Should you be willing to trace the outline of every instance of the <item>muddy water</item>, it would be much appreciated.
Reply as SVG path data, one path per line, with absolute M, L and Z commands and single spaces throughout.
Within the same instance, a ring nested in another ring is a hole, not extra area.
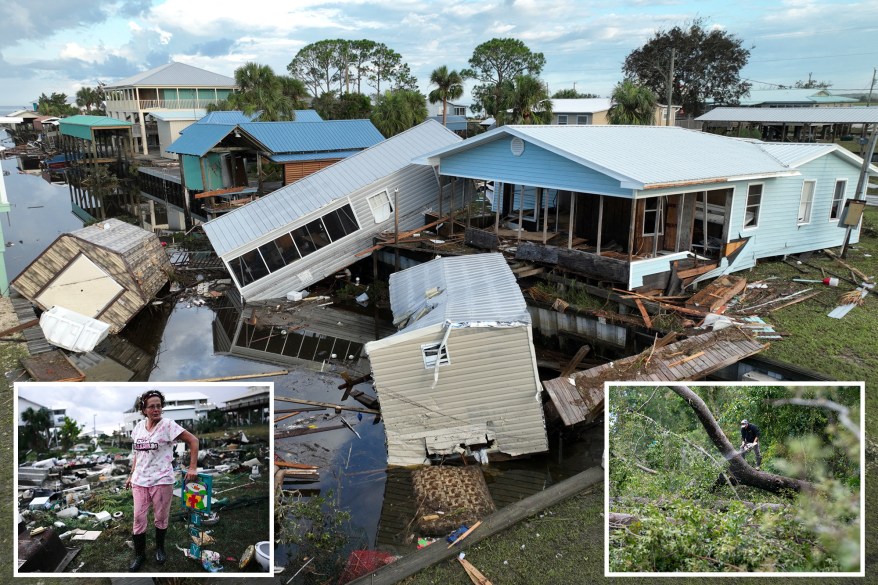
M 10 173 L 4 177 L 10 206 L 9 213 L 0 215 L 4 240 L 6 244 L 5 258 L 7 274 L 11 281 L 32 261 L 60 235 L 82 227 L 84 223 L 73 213 L 68 186 L 50 184 L 38 176 L 22 173 L 17 170 L 17 159 L 2 160 L 2 170 Z

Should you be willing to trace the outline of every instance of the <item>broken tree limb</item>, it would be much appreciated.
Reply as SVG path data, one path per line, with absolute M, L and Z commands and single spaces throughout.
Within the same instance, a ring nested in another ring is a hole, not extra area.
M 273 372 L 261 373 L 227 376 L 208 378 L 186 380 L 186 382 L 216 382 L 221 381 L 244 380 L 256 378 L 269 377 L 286 375 L 290 372 L 287 370 L 280 370 Z
M 785 512 L 790 509 L 790 505 L 777 503 L 759 503 L 742 500 L 733 501 L 725 500 L 719 500 L 703 504 L 697 500 L 692 500 L 686 499 L 681 501 L 688 503 L 702 507 L 709 508 L 719 511 L 727 511 L 732 504 L 736 503 L 742 505 L 746 508 L 753 511 L 766 510 L 773 512 Z M 657 500 L 653 500 L 649 498 L 632 496 L 633 497 L 609 497 L 609 503 L 624 506 L 629 506 L 633 504 L 643 505 L 650 504 L 660 508 L 665 508 L 680 504 L 681 500 L 677 499 L 667 499 L 661 498 Z
M 302 399 L 295 399 L 275 396 L 273 400 L 278 401 L 319 406 L 326 408 L 337 410 L 343 410 L 359 412 L 370 414 L 381 414 L 380 411 L 369 409 L 349 406 Z
M 845 261 L 838 257 L 835 253 L 828 249 L 823 249 L 824 253 L 835 261 L 851 271 L 854 276 L 867 282 L 872 282 L 872 277 L 870 277 L 846 263 Z
M 608 517 L 609 529 L 619 529 L 639 521 L 639 517 L 635 515 L 623 513 L 609 512 Z
M 839 419 L 846 428 L 856 436 L 858 440 L 861 438 L 861 432 L 859 426 L 854 423 L 850 416 L 850 411 L 848 407 L 824 398 L 816 399 L 792 398 L 788 399 L 779 399 L 771 401 L 773 406 L 790 404 L 795 405 L 823 408 L 835 411 L 839 414 Z
M 668 387 L 689 404 L 717 449 L 729 463 L 731 473 L 736 477 L 739 483 L 762 489 L 776 493 L 812 491 L 814 486 L 809 482 L 792 478 L 755 470 L 745 461 L 741 455 L 733 446 L 702 399 L 696 393 L 686 386 L 682 385 L 673 385 Z

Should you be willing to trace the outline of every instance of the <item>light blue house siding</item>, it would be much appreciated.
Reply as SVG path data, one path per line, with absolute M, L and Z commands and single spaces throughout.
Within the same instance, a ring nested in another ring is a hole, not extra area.
M 183 155 L 183 167 L 185 178 L 186 188 L 198 191 L 206 191 L 224 188 L 222 173 L 222 167 L 220 155 L 216 153 L 209 153 L 203 157 L 203 160 L 196 156 L 188 155 Z M 207 183 L 206 188 L 204 184 L 205 179 Z
M 845 199 L 852 199 L 855 195 L 859 169 L 853 164 L 834 154 L 830 154 L 800 166 L 801 176 L 780 177 L 751 183 L 763 183 L 763 201 L 759 214 L 758 227 L 744 229 L 743 224 L 749 183 L 736 183 L 730 221 L 729 240 L 750 237 L 749 241 L 731 265 L 729 271 L 735 271 L 755 266 L 757 259 L 843 245 L 847 228 L 841 225 L 841 218 L 830 220 L 830 214 L 836 182 L 840 179 L 847 179 Z M 799 206 L 804 181 L 816 181 L 809 223 L 798 225 Z M 857 242 L 859 238 L 859 226 L 851 233 L 851 243 Z
M 632 198 L 632 190 L 620 188 L 618 180 L 530 143 L 526 143 L 521 156 L 515 156 L 511 149 L 511 138 L 502 137 L 488 143 L 442 158 L 440 162 L 440 174 L 445 175 L 490 180 L 500 180 L 507 183 L 537 186 L 573 191 Z

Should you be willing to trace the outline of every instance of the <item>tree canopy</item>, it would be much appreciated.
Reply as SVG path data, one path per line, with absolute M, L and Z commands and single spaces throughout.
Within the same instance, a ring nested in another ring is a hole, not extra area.
M 104 115 L 104 92 L 102 86 L 96 87 L 83 87 L 78 90 L 76 94 L 76 102 L 79 107 L 84 109 L 86 113 L 93 115 Z
M 396 135 L 424 121 L 427 117 L 426 98 L 421 94 L 415 91 L 404 89 L 399 89 L 386 92 L 377 99 L 371 117 L 371 121 L 386 138 Z
M 333 92 L 327 92 L 312 101 L 312 106 L 324 120 L 365 119 L 370 117 L 372 110 L 372 103 L 368 96 L 360 93 L 344 93 L 339 97 Z
M 79 438 L 80 434 L 84 429 L 84 425 L 80 425 L 74 420 L 66 416 L 65 415 L 63 423 L 59 431 L 59 437 L 61 448 L 65 451 L 69 449 L 76 443 Z
M 443 106 L 442 115 L 443 126 L 447 124 L 447 105 L 448 101 L 462 97 L 464 88 L 463 85 L 464 77 L 458 72 L 454 70 L 448 70 L 447 66 L 443 65 L 436 69 L 431 73 L 430 80 L 431 85 L 435 85 L 436 89 L 432 90 L 428 96 L 430 103 L 436 103 L 441 102 Z
M 650 125 L 654 124 L 655 109 L 657 101 L 655 94 L 648 88 L 636 84 L 630 80 L 625 80 L 617 84 L 612 94 L 612 105 L 608 113 L 609 123 L 621 125 Z
M 658 95 L 665 97 L 670 80 L 673 89 L 672 98 L 675 104 L 680 104 L 687 115 L 698 116 L 703 112 L 706 100 L 710 99 L 719 104 L 737 104 L 740 97 L 747 93 L 751 84 L 740 78 L 740 71 L 749 61 L 750 49 L 743 47 L 743 40 L 728 32 L 717 28 L 708 28 L 704 19 L 698 18 L 683 26 L 677 26 L 669 30 L 658 30 L 646 44 L 628 54 L 623 65 L 623 72 L 625 76 L 649 88 Z M 674 50 L 674 63 L 673 78 L 668 80 L 672 49 Z
M 299 50 L 287 68 L 292 76 L 303 81 L 313 96 L 320 96 L 333 92 L 337 95 L 348 93 L 363 93 L 363 83 L 373 88 L 378 95 L 384 89 L 417 89 L 417 80 L 412 74 L 409 66 L 402 59 L 400 54 L 383 44 L 366 39 L 357 40 L 335 39 L 328 39 L 309 44 Z
M 267 65 L 263 65 L 253 62 L 249 62 L 235 70 L 234 75 L 238 89 L 225 100 L 209 106 L 207 111 L 230 110 L 240 110 L 249 115 L 259 112 L 259 120 L 266 121 L 294 120 L 296 110 L 304 107 L 303 99 L 308 96 L 304 83 L 297 79 L 278 75 Z
M 566 89 L 559 90 L 553 93 L 551 97 L 554 99 L 577 99 L 597 98 L 602 97 L 596 94 L 579 92 L 574 88 L 564 88 Z
M 76 115 L 80 112 L 76 107 L 68 104 L 68 96 L 64 93 L 53 92 L 48 96 L 43 92 L 38 99 L 38 106 L 37 111 L 42 115 L 55 116 L 60 117 Z
M 517 76 L 524 74 L 539 76 L 545 64 L 545 56 L 541 53 L 533 53 L 521 40 L 510 38 L 495 38 L 476 46 L 469 61 L 470 68 L 463 70 L 462 75 L 482 82 L 472 90 L 474 98 L 473 111 L 484 111 L 493 116 L 501 123 L 505 108 L 503 93 L 509 89 L 509 83 Z
M 552 116 L 552 104 L 544 83 L 537 77 L 530 75 L 518 75 L 513 80 L 511 89 L 507 96 L 506 105 L 511 111 L 511 123 L 518 124 L 547 124 L 551 122 Z

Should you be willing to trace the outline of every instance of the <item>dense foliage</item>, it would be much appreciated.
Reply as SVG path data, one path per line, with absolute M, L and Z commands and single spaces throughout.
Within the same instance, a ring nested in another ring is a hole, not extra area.
M 674 52 L 674 66 L 672 80 L 673 104 L 681 104 L 686 115 L 698 116 L 703 113 L 705 101 L 710 99 L 719 104 L 737 104 L 739 98 L 749 91 L 750 84 L 740 78 L 740 72 L 749 60 L 750 50 L 742 46 L 742 40 L 722 29 L 709 27 L 705 21 L 699 18 L 683 26 L 657 31 L 648 42 L 628 55 L 623 65 L 624 74 L 649 88 L 658 95 L 665 96 L 667 92 L 672 48 Z
M 777 405 L 775 401 L 792 397 L 828 399 L 850 409 L 852 421 L 859 421 L 859 387 L 701 387 L 697 390 L 734 446 L 740 444 L 739 421 L 746 417 L 760 428 L 764 471 L 814 482 L 814 493 L 772 494 L 744 485 L 730 485 L 720 473 L 728 474 L 728 467 L 686 402 L 665 387 L 615 387 L 611 390 L 609 460 L 611 511 L 636 516 L 634 524 L 610 530 L 610 569 L 622 572 L 719 572 L 740 571 L 781 572 L 854 571 L 860 568 L 860 441 L 832 410 L 791 404 Z
M 512 83 L 515 78 L 522 75 L 538 76 L 545 65 L 545 56 L 541 53 L 533 53 L 521 40 L 510 38 L 495 38 L 477 46 L 469 60 L 470 68 L 461 72 L 464 76 L 478 80 L 482 83 L 473 88 L 472 93 L 474 101 L 471 108 L 476 112 L 484 111 L 495 118 L 502 125 L 506 107 L 506 98 L 514 87 Z

